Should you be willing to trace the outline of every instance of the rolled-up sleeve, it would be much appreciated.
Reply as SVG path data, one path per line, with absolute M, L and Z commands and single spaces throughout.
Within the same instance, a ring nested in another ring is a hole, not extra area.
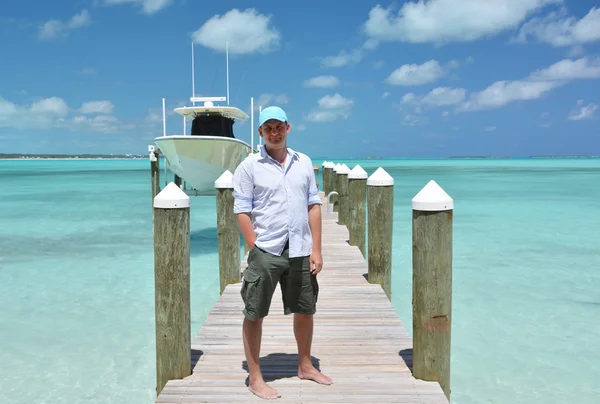
M 308 158 L 308 167 L 310 174 L 309 186 L 308 193 L 308 206 L 317 204 L 322 205 L 321 199 L 318 194 L 318 189 L 316 183 L 312 160 Z
M 253 204 L 253 175 L 251 167 L 243 161 L 236 169 L 234 173 L 233 180 L 234 214 L 243 213 L 251 213 Z

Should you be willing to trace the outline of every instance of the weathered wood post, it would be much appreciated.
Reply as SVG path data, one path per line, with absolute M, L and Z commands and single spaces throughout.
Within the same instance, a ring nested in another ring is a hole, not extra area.
M 313 166 L 313 173 L 315 178 L 315 182 L 318 190 L 319 186 L 318 176 L 319 174 L 319 166 Z
M 154 263 L 155 285 L 156 357 L 157 396 L 161 391 L 170 379 L 182 379 L 191 374 L 190 265 L 190 199 L 178 186 L 171 182 L 154 198 Z
M 452 233 L 454 201 L 435 181 L 431 181 L 412 199 L 413 221 L 413 292 L 413 373 L 415 378 L 430 381 L 438 381 L 448 399 L 450 398 L 450 375 L 452 300 Z
M 328 163 L 327 161 L 323 161 L 321 166 L 322 172 L 321 170 L 322 176 L 322 187 L 325 197 L 327 197 L 327 180 L 326 182 L 327 177 L 326 168 Z
M 349 244 L 358 247 L 362 254 L 366 257 L 366 205 L 367 183 L 368 174 L 360 165 L 356 165 L 348 174 L 348 202 L 349 210 L 347 219 L 349 231 Z
M 152 202 L 156 196 L 160 191 L 160 185 L 159 162 L 159 157 L 158 148 L 152 144 L 148 146 L 150 164 L 151 166 L 151 176 L 152 192 L 151 190 Z
M 347 225 L 348 221 L 349 210 L 348 199 L 348 175 L 350 171 L 349 167 L 344 164 L 337 170 L 338 180 L 338 199 L 339 203 L 338 218 L 338 223 L 341 225 Z
M 323 188 L 325 196 L 327 197 L 331 191 L 331 175 L 333 171 L 333 167 L 334 165 L 332 162 L 326 161 L 323 164 Z
M 332 170 L 331 187 L 330 192 L 335 192 L 338 194 L 332 196 L 331 201 L 333 205 L 333 207 L 332 211 L 334 212 L 338 212 L 339 210 L 339 187 L 337 171 L 340 167 L 341 169 L 341 164 L 337 163 L 339 164 L 334 164 Z
M 389 299 L 391 299 L 392 240 L 393 238 L 393 220 L 394 180 L 384 169 L 380 167 L 367 179 L 368 219 L 368 281 L 371 283 L 377 283 L 381 285 Z
M 234 206 L 233 189 L 233 174 L 227 170 L 215 181 L 217 206 L 217 224 L 219 265 L 220 283 L 220 293 L 222 294 L 227 285 L 240 282 L 240 234 L 235 215 L 233 211 Z

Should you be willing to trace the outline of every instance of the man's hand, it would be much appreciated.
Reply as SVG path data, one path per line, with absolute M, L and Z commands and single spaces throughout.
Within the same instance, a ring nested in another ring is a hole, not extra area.
M 310 256 L 310 272 L 315 275 L 317 275 L 322 269 L 323 262 L 322 257 L 322 255 L 320 251 L 313 250 L 313 251 Z

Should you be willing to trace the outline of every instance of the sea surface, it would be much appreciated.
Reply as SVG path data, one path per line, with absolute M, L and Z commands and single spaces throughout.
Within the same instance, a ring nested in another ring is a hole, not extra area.
M 395 178 L 392 303 L 411 334 L 411 198 L 433 178 L 455 200 L 453 246 L 452 402 L 463 404 L 497 403 L 594 404 L 600 402 L 600 159 L 464 159 L 432 160 L 334 160 L 352 167 L 359 163 L 370 174 L 380 166 Z M 155 397 L 154 292 L 151 205 L 149 163 L 145 160 L 35 160 L 0 162 L 0 403 L 26 403 L 151 404 Z M 215 197 L 193 197 L 191 213 L 191 276 L 192 332 L 194 336 L 219 295 Z

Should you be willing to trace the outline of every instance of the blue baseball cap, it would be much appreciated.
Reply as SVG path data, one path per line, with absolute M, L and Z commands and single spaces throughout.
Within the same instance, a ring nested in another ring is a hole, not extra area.
M 278 121 L 287 122 L 287 117 L 285 112 L 279 107 L 275 106 L 271 106 L 262 110 L 260 114 L 259 121 L 259 126 L 261 126 L 267 121 L 271 119 L 280 120 Z

